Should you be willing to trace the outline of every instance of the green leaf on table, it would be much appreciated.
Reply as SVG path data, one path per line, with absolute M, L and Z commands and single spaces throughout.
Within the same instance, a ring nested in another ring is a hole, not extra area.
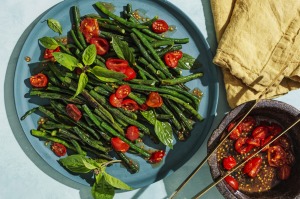
M 56 52 L 52 53 L 52 54 L 57 62 L 71 71 L 73 71 L 78 65 L 79 62 L 76 57 L 73 56 L 66 53 L 59 52 Z
M 47 19 L 47 24 L 51 30 L 52 29 L 55 33 L 56 32 L 60 34 L 62 34 L 62 27 L 59 21 L 56 20 L 52 18 L 48 18 L 50 19 Z
M 173 131 L 171 126 L 169 122 L 162 122 L 158 120 L 156 120 L 155 123 L 154 130 L 159 139 L 163 144 L 167 146 L 171 149 L 173 149 Z
M 87 84 L 88 82 L 88 77 L 85 73 L 81 73 L 79 77 L 79 79 L 77 89 L 75 95 L 72 97 L 74 98 L 81 93 Z
M 84 51 L 82 55 L 82 60 L 85 66 L 86 65 L 92 65 L 96 58 L 97 53 L 96 48 L 97 47 L 93 44 L 92 44 L 88 46 Z
M 48 49 L 52 49 L 52 50 L 56 49 L 59 45 L 59 43 L 54 39 L 50 37 L 43 37 L 39 39 L 40 44 L 44 47 Z
M 146 120 L 147 118 L 147 121 L 153 125 L 155 125 L 156 120 L 156 116 L 153 110 L 148 110 L 150 111 L 141 111 L 141 113 Z
M 95 75 L 95 76 L 99 78 L 100 77 L 111 78 L 119 80 L 122 80 L 127 77 L 126 75 L 120 72 L 115 72 L 117 71 L 110 70 L 106 68 L 98 66 L 96 66 L 91 69 L 91 73 Z
M 127 42 L 123 41 L 118 37 L 117 36 L 113 36 L 112 39 L 112 44 L 113 48 L 116 53 L 118 57 L 118 58 L 127 60 L 131 65 L 133 65 L 137 62 L 135 62 L 135 57 L 133 53 L 130 49 Z
M 59 161 L 64 167 L 73 172 L 78 173 L 87 173 L 97 168 L 98 168 L 98 163 L 94 160 L 86 157 L 82 155 L 77 154 L 75 155 L 71 155 L 64 158 L 61 158 Z
M 92 187 L 91 192 L 93 196 L 94 199 L 113 199 L 113 198 L 115 194 L 115 190 L 113 186 L 112 186 L 107 182 L 106 181 L 102 174 L 101 173 L 95 176 L 96 179 Z
M 131 187 L 122 181 L 112 176 L 105 172 L 103 172 L 103 176 L 106 182 L 112 186 L 119 189 L 128 190 L 132 190 L 132 187 Z

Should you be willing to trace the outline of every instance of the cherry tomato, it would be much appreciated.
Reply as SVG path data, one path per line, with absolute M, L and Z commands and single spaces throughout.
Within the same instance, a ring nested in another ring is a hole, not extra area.
M 134 100 L 130 99 L 124 99 L 121 104 L 121 107 L 125 109 L 125 110 L 132 111 L 137 111 L 139 108 L 139 106 Z
M 97 19 L 90 18 L 86 18 L 82 20 L 80 26 L 80 30 L 83 34 L 87 42 L 89 43 L 91 38 L 100 36 L 99 35 L 99 26 L 97 20 Z
M 161 19 L 158 19 L 152 23 L 152 28 L 153 32 L 154 32 L 158 34 L 164 33 L 164 32 L 168 31 L 169 27 L 167 23 L 165 23 L 167 22 Z
M 128 77 L 124 78 L 125 81 L 133 80 L 132 79 L 136 78 L 136 73 L 134 69 L 130 67 L 127 67 L 125 71 L 124 70 L 124 74 Z
M 131 125 L 133 126 L 129 126 L 126 130 L 126 135 L 125 133 L 126 138 L 130 140 L 130 141 L 134 141 L 139 138 L 139 129 L 135 126 Z
M 50 59 L 53 58 L 53 54 L 51 53 L 56 52 L 60 52 L 60 47 L 58 46 L 57 48 L 53 50 L 54 49 L 45 49 L 43 57 L 46 59 Z
M 158 92 L 150 92 L 146 101 L 146 105 L 153 108 L 160 107 L 161 107 L 163 103 L 163 99 L 162 98 L 159 94 Z
M 65 155 L 67 151 L 66 147 L 62 144 L 54 142 L 51 146 L 51 149 L 56 155 L 60 157 Z
M 272 124 L 268 125 L 268 129 L 269 129 L 271 135 L 276 136 L 280 133 L 282 132 L 282 127 L 275 123 L 270 123 Z
M 229 157 L 225 157 L 223 160 L 223 166 L 226 170 L 230 170 L 235 167 L 237 163 L 236 162 L 235 158 L 232 156 L 227 156 Z
M 252 136 L 255 138 L 261 139 L 261 140 L 265 139 L 268 135 L 269 131 L 268 127 L 263 125 L 262 125 L 255 127 L 252 133 Z
M 238 190 L 239 184 L 237 180 L 231 176 L 228 176 L 224 178 L 225 182 L 229 185 L 235 190 Z
M 69 117 L 71 117 L 73 120 L 78 121 L 81 119 L 82 115 L 81 111 L 79 110 L 75 104 L 68 104 L 66 107 L 66 111 Z
M 241 122 L 240 126 L 241 124 L 241 131 L 245 132 L 249 132 L 252 131 L 252 130 L 256 124 L 256 122 L 255 118 L 251 116 L 248 116 Z
M 283 135 L 281 136 L 271 144 L 275 146 L 276 145 L 277 145 L 281 146 L 285 151 L 288 150 L 290 150 L 292 146 L 291 143 L 290 139 L 286 136 L 288 135 Z
M 111 137 L 111 142 L 112 146 L 114 149 L 115 150 L 123 153 L 127 152 L 130 146 L 125 142 L 118 137 L 113 137 L 112 139 Z
M 269 146 L 268 143 L 273 139 L 273 136 L 271 135 L 267 137 L 266 138 L 261 140 L 261 146 L 264 147 L 266 145 L 268 145 L 268 146 L 267 146 L 261 151 L 264 151 L 268 150 Z
M 248 138 L 246 142 L 250 145 L 253 145 L 255 147 L 259 147 L 261 143 L 261 140 L 257 138 L 251 138 L 253 137 L 249 138 Z
M 48 78 L 45 74 L 39 73 L 38 74 L 31 76 L 29 80 L 31 85 L 32 86 L 38 88 L 43 88 L 47 86 L 48 84 Z
M 268 152 L 268 162 L 270 166 L 275 167 L 279 167 L 285 164 L 286 162 L 286 153 L 282 147 L 280 146 L 271 146 L 273 147 L 269 147 Z
M 241 134 L 241 125 L 238 125 L 231 133 L 229 136 L 230 139 L 235 140 L 239 138 Z M 232 121 L 228 126 L 227 131 L 230 132 L 231 130 L 235 125 L 234 121 L 233 123 Z
M 291 173 L 291 168 L 290 166 L 285 164 L 285 165 L 282 166 L 278 168 L 277 173 L 277 177 L 281 180 L 287 180 L 289 177 Z
M 178 63 L 178 60 L 174 54 L 171 53 L 173 52 L 169 52 L 164 55 L 164 60 L 167 66 L 171 68 L 173 68 L 177 67 Z
M 129 67 L 129 63 L 125 60 L 116 58 L 109 58 L 108 60 L 107 58 L 105 65 L 106 63 L 106 67 L 110 70 L 114 70 L 113 71 L 125 73 L 126 69 Z
M 119 86 L 116 91 L 115 94 L 117 98 L 122 99 L 123 99 L 128 96 L 131 91 L 131 89 L 129 85 L 124 84 L 124 85 Z
M 116 97 L 116 93 L 115 95 L 114 93 L 110 95 L 109 100 L 110 104 L 115 107 L 122 107 L 122 105 L 123 99 L 120 99 Z
M 162 150 L 158 150 L 160 151 L 156 151 L 152 153 L 150 159 L 149 157 L 149 162 L 152 163 L 157 163 L 161 162 L 164 156 L 165 156 L 165 152 Z
M 241 137 L 237 139 L 235 143 L 235 149 L 238 153 L 243 154 L 248 153 L 254 146 L 247 143 L 248 138 L 244 137 Z
M 170 53 L 174 55 L 177 60 L 181 59 L 183 55 L 183 52 L 179 50 L 174 51 L 170 52 Z
M 243 169 L 243 172 L 248 175 L 248 176 L 254 178 L 252 177 L 256 177 L 261 167 L 262 162 L 262 158 L 260 157 L 255 157 L 247 161 Z
M 148 106 L 145 102 L 144 104 L 140 105 L 139 109 L 142 111 L 144 111 L 148 110 L 149 107 Z
M 94 37 L 90 39 L 90 44 L 94 44 L 96 46 L 97 54 L 99 55 L 103 55 L 107 53 L 109 49 L 109 44 L 107 40 L 103 38 L 98 37 Z

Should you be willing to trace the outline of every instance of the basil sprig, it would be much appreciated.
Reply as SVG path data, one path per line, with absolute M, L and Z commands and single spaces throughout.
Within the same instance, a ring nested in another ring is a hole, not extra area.
M 52 18 L 48 18 L 50 19 L 47 19 L 47 24 L 50 29 L 51 29 L 55 32 L 59 33 L 61 36 L 62 32 L 62 27 L 59 21 L 56 20 Z

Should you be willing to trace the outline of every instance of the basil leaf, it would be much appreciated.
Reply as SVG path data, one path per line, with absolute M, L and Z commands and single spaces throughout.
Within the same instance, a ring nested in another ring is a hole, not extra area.
M 54 39 L 50 37 L 43 37 L 39 39 L 40 44 L 44 47 L 48 49 L 52 49 L 52 50 L 56 49 L 59 45 L 57 41 Z
M 52 53 L 52 54 L 57 62 L 71 71 L 73 71 L 75 69 L 79 62 L 76 58 L 66 53 L 56 52 Z
M 163 144 L 167 146 L 171 149 L 173 149 L 173 133 L 172 128 L 169 122 L 162 122 L 158 120 L 156 120 L 155 123 L 154 130 L 159 139 Z
M 91 73 L 93 73 L 96 77 L 100 77 L 113 78 L 118 80 L 122 80 L 127 77 L 126 75 L 120 72 L 112 71 L 114 70 L 109 70 L 109 69 L 98 66 L 96 66 L 92 68 Z
M 114 187 L 107 183 L 103 176 L 103 175 L 100 174 L 95 176 L 96 179 L 94 184 L 93 185 L 91 192 L 92 194 L 94 199 L 113 199 L 114 195 L 115 195 L 115 191 Z
M 60 33 L 58 34 L 62 34 L 62 27 L 59 21 L 55 20 L 56 19 L 49 18 L 47 21 L 47 23 L 50 29 L 51 29 L 55 32 Z
M 77 154 L 75 155 L 71 155 L 60 159 L 59 162 L 63 164 L 63 166 L 67 168 L 69 170 L 76 173 L 87 173 L 97 168 L 97 162 L 91 159 L 81 155 Z
M 135 57 L 133 53 L 130 49 L 127 42 L 120 40 L 120 38 L 116 36 L 113 36 L 112 39 L 112 44 L 113 48 L 117 54 L 118 57 L 126 60 L 132 65 L 136 64 Z
M 156 119 L 156 118 L 155 114 L 153 110 L 148 110 L 150 111 L 141 111 L 141 113 L 145 119 L 146 119 L 153 125 L 155 125 Z
M 97 53 L 96 48 L 97 47 L 93 44 L 92 44 L 88 46 L 84 51 L 82 55 L 82 60 L 85 66 L 86 65 L 92 65 L 96 58 Z
M 76 92 L 74 96 L 72 97 L 74 98 L 81 93 L 87 84 L 88 82 L 88 77 L 85 73 L 81 73 L 80 75 L 78 84 Z
M 103 176 L 106 182 L 112 186 L 116 188 L 122 189 L 125 190 L 132 190 L 132 188 L 122 181 L 110 175 L 105 172 L 103 172 Z

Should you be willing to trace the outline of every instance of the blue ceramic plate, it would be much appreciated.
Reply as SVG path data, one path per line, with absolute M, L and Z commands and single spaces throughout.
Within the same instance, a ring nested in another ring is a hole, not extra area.
M 115 164 L 107 169 L 110 174 L 119 178 L 135 188 L 146 186 L 163 178 L 170 174 L 183 165 L 199 148 L 208 134 L 215 115 L 219 92 L 218 87 L 217 72 L 215 67 L 212 63 L 212 56 L 209 47 L 201 33 L 193 23 L 186 15 L 173 5 L 166 1 L 115 0 L 105 2 L 111 2 L 115 7 L 117 16 L 127 3 L 131 3 L 134 9 L 139 9 L 145 11 L 147 16 L 152 17 L 157 15 L 161 18 L 166 20 L 170 25 L 176 26 L 177 30 L 172 33 L 171 37 L 181 38 L 190 37 L 190 42 L 184 45 L 182 51 L 196 57 L 198 61 L 202 63 L 201 71 L 204 72 L 204 76 L 187 84 L 191 89 L 196 87 L 200 88 L 204 94 L 199 111 L 205 120 L 196 124 L 194 129 L 191 133 L 191 137 L 185 142 L 177 142 L 172 150 L 166 149 L 167 154 L 163 162 L 156 166 L 151 165 L 141 158 L 133 155 L 131 156 L 140 166 L 140 171 L 135 174 L 131 174 L 118 164 Z M 20 54 L 15 73 L 14 86 L 14 94 L 16 107 L 19 118 L 28 110 L 44 102 L 36 98 L 29 98 L 27 93 L 31 89 L 28 85 L 28 79 L 34 71 L 40 60 L 41 48 L 38 43 L 38 39 L 45 36 L 58 36 L 53 31 L 49 29 L 45 21 L 47 18 L 53 18 L 59 21 L 63 27 L 63 35 L 67 35 L 67 31 L 71 29 L 71 25 L 69 13 L 70 7 L 74 5 L 78 6 L 82 15 L 96 13 L 95 9 L 92 5 L 97 1 L 89 0 L 79 1 L 69 0 L 65 0 L 52 8 L 39 20 L 32 30 L 25 42 Z M 89 185 L 89 179 L 76 175 L 71 174 L 58 164 L 58 159 L 50 149 L 44 146 L 44 142 L 31 135 L 29 130 L 37 128 L 38 115 L 33 114 L 20 123 L 32 146 L 43 159 L 57 171 L 67 177 L 79 183 Z M 31 58 L 30 62 L 25 61 L 26 56 Z M 156 148 L 165 148 L 160 145 Z M 184 75 L 188 74 L 187 70 Z

